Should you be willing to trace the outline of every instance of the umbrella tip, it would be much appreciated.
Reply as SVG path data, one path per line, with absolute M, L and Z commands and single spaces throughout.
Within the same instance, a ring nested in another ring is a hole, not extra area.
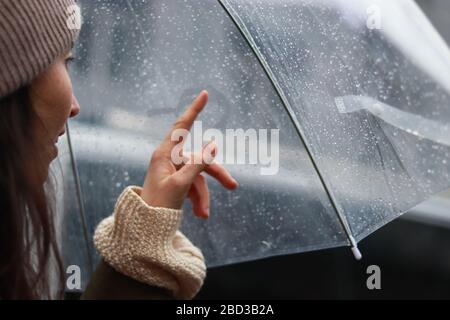
M 362 255 L 360 251 L 357 246 L 358 245 L 355 245 L 351 247 L 352 252 L 356 260 L 358 260 L 358 261 L 362 259 Z

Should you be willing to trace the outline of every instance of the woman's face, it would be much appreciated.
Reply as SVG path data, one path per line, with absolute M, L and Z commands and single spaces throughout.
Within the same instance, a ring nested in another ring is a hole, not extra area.
M 47 169 L 52 161 L 58 156 L 58 150 L 56 145 L 59 137 L 65 133 L 65 125 L 68 119 L 77 115 L 80 110 L 79 104 L 73 94 L 72 86 L 68 70 L 68 66 L 72 58 L 70 52 L 65 55 L 57 59 L 46 71 L 33 81 L 30 87 L 30 97 L 32 106 L 37 117 L 33 130 L 33 133 L 37 139 L 40 150 L 42 150 L 42 158 Z

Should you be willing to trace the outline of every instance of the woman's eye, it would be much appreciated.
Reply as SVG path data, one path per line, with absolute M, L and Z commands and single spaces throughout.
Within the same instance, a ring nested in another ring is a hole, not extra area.
M 69 57 L 71 58 L 67 58 L 65 62 L 67 68 L 69 68 L 71 64 L 75 59 L 74 57 Z

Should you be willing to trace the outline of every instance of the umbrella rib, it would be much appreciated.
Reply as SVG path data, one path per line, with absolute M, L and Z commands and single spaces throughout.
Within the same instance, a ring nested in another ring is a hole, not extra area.
M 292 107 L 266 60 L 257 47 L 251 34 L 246 27 L 243 21 L 239 17 L 237 13 L 228 2 L 227 0 L 218 0 L 220 4 L 239 30 L 244 39 L 245 39 L 274 87 L 282 102 L 284 107 L 290 118 L 300 138 L 311 161 L 313 166 L 317 173 L 327 195 L 331 203 L 342 226 L 350 244 L 352 252 L 357 260 L 360 260 L 362 256 L 358 248 L 357 243 L 352 234 L 350 227 L 346 218 L 342 213 L 333 194 L 316 162 L 311 150 L 306 142 L 307 140 L 303 131 L 293 111 Z
M 76 191 L 77 201 L 79 209 L 78 213 L 79 213 L 83 231 L 83 236 L 85 241 L 86 251 L 89 266 L 89 270 L 92 275 L 93 271 L 93 263 L 92 256 L 89 244 L 90 243 L 88 233 L 83 195 L 82 193 L 80 179 L 76 161 L 72 144 L 70 133 L 69 125 L 67 122 L 66 126 L 67 136 L 67 140 L 71 162 L 72 172 L 74 178 Z

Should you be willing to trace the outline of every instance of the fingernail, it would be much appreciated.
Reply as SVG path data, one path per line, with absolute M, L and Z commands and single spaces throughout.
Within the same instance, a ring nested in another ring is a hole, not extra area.
M 216 145 L 214 140 L 212 140 L 204 147 L 204 151 L 203 155 L 205 163 L 210 164 L 213 162 L 216 156 L 217 152 L 217 145 Z
M 211 140 L 204 145 L 204 148 L 207 148 L 208 147 L 216 141 L 213 139 Z

